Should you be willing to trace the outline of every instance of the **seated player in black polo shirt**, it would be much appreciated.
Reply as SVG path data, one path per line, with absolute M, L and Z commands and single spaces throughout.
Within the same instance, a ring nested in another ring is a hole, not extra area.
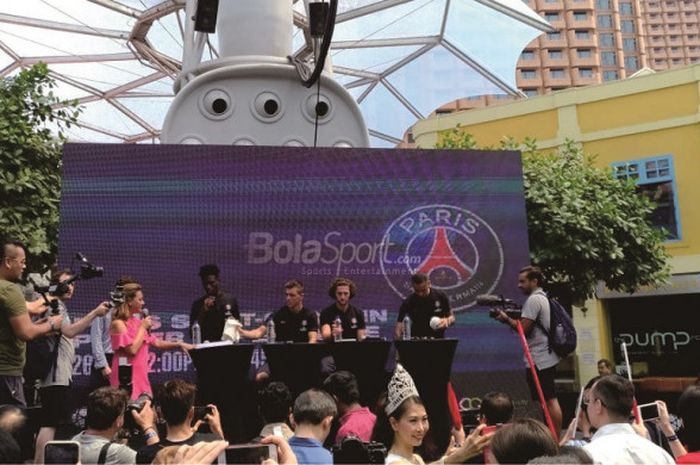
M 289 280 L 285 285 L 285 300 L 286 304 L 275 312 L 257 328 L 252 330 L 239 329 L 241 336 L 250 339 L 259 339 L 267 335 L 267 324 L 270 318 L 275 323 L 276 342 L 285 342 L 316 343 L 318 332 L 318 318 L 316 313 L 303 305 L 304 293 L 304 286 L 300 280 Z
M 366 326 L 363 311 L 349 303 L 356 293 L 356 285 L 350 280 L 346 278 L 336 278 L 331 284 L 329 291 L 329 296 L 336 300 L 333 304 L 323 310 L 320 317 L 322 339 L 329 342 L 334 340 L 336 335 L 340 335 L 341 339 L 352 339 L 361 340 L 365 338 L 366 334 Z M 339 318 L 342 325 L 336 325 L 335 322 Z
M 316 313 L 303 305 L 304 287 L 300 280 L 289 280 L 285 285 L 285 305 L 268 317 L 258 328 L 251 330 L 239 329 L 241 336 L 250 339 L 259 339 L 267 335 L 267 324 L 271 318 L 274 323 L 277 342 L 317 343 L 318 330 L 318 318 Z M 257 382 L 262 382 L 269 378 L 269 367 L 266 362 L 259 369 L 255 377 Z
M 451 309 L 448 297 L 443 293 L 431 288 L 431 284 L 427 275 L 422 273 L 416 273 L 411 278 L 413 293 L 404 300 L 400 308 L 394 333 L 396 339 L 402 338 L 404 328 L 403 319 L 407 314 L 411 319 L 411 337 L 416 338 L 444 338 L 445 329 L 454 323 L 455 319 Z M 435 330 L 431 326 L 431 320 L 437 316 Z

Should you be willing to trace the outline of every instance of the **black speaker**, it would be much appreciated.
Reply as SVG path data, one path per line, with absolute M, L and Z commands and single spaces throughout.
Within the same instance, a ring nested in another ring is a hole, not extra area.
M 309 4 L 309 32 L 312 37 L 321 38 L 325 33 L 326 25 L 329 12 L 329 4 L 324 2 L 313 2 Z
M 198 0 L 195 16 L 195 30 L 199 32 L 214 33 L 216 28 L 219 0 Z

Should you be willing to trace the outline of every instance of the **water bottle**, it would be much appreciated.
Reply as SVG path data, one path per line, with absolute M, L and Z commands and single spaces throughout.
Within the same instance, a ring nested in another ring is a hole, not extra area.
M 334 330 L 337 326 L 342 328 L 342 322 L 339 316 L 336 316 L 336 317 L 333 324 L 334 324 Z M 334 341 L 339 342 L 342 338 L 342 332 L 338 334 L 334 332 Z
M 274 343 L 276 340 L 275 324 L 273 320 L 271 319 L 270 318 L 267 324 L 267 337 L 268 343 Z
M 202 340 L 201 339 L 201 328 L 199 323 L 195 322 L 192 327 L 192 338 L 193 344 L 198 345 L 196 344 L 201 344 Z
M 412 321 L 409 315 L 406 315 L 403 320 L 403 340 L 411 340 L 411 329 Z

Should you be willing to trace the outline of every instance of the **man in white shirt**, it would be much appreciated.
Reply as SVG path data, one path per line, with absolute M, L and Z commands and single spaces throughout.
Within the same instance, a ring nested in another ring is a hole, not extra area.
M 585 395 L 583 400 L 591 425 L 597 429 L 591 440 L 584 448 L 592 457 L 595 463 L 608 464 L 675 464 L 674 459 L 663 449 L 637 433 L 630 423 L 630 418 L 634 396 L 634 386 L 629 380 L 618 375 L 608 375 L 603 377 L 595 383 L 589 393 Z

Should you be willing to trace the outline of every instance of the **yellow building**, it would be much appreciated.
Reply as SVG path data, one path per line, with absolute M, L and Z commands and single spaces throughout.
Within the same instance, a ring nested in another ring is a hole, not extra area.
M 672 277 L 668 286 L 660 289 L 643 289 L 631 295 L 612 292 L 602 287 L 597 290 L 597 300 L 586 302 L 585 311 L 575 307 L 574 316 L 580 339 L 577 354 L 579 379 L 586 380 L 597 374 L 595 361 L 604 357 L 621 364 L 620 342 L 627 342 L 635 375 L 649 379 L 697 376 L 700 371 L 700 317 L 700 206 L 694 202 L 700 202 L 700 65 L 657 73 L 650 72 L 624 80 L 568 90 L 493 107 L 430 117 L 415 124 L 412 131 L 417 147 L 433 148 L 442 132 L 460 125 L 482 146 L 497 145 L 506 135 L 522 141 L 525 137 L 534 137 L 542 149 L 555 148 L 568 138 L 582 143 L 585 151 L 598 155 L 597 163 L 613 168 L 613 176 L 634 178 L 640 189 L 657 200 L 658 207 L 653 216 L 653 222 L 671 231 L 666 246 L 672 257 Z

